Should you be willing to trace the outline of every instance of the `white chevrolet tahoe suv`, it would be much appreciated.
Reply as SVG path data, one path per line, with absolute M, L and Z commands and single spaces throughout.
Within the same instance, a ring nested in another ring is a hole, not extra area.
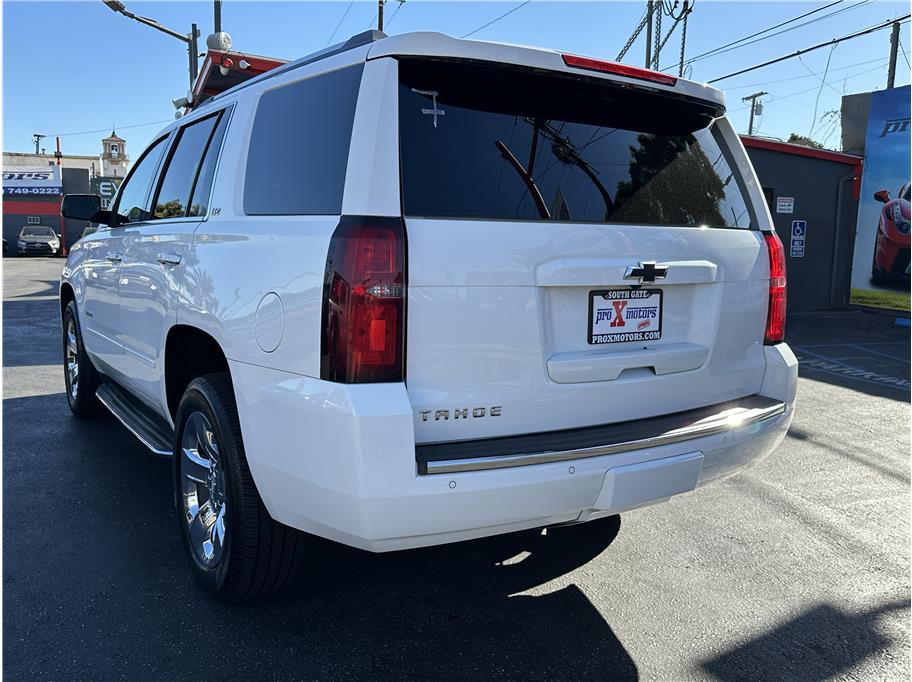
M 754 173 L 717 90 L 660 73 L 558 52 L 417 33 L 390 37 L 370 32 L 247 81 L 207 101 L 166 128 L 139 158 L 108 212 L 87 194 L 65 197 L 64 214 L 107 225 L 72 247 L 60 283 L 67 397 L 75 415 L 92 415 L 104 405 L 154 453 L 173 458 L 175 501 L 194 572 L 204 587 L 230 601 L 249 598 L 287 585 L 315 535 L 371 551 L 399 550 L 558 524 L 583 522 L 670 498 L 754 464 L 778 445 L 790 424 L 796 399 L 797 361 L 784 341 L 785 258 Z

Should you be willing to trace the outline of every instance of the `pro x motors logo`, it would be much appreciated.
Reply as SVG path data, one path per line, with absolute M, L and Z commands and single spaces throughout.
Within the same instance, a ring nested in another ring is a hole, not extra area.
M 627 321 L 639 321 L 636 328 L 643 329 L 650 326 L 650 322 L 658 317 L 659 305 L 636 307 L 629 309 L 624 315 L 628 305 L 628 300 L 616 300 L 611 302 L 611 308 L 597 308 L 596 323 L 609 320 L 609 327 L 627 327 Z
M 590 292 L 590 317 L 589 344 L 596 344 L 658 340 L 661 336 L 661 319 L 662 291 L 658 289 L 613 289 Z

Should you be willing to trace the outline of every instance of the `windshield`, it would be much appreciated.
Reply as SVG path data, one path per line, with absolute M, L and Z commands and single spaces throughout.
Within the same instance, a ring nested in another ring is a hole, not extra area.
M 907 200 L 905 201 L 910 201 L 910 194 L 912 194 L 912 186 L 906 184 L 901 191 L 901 198 Z
M 24 236 L 30 236 L 53 237 L 57 235 L 51 228 L 42 226 L 35 226 L 31 227 L 24 227 L 19 235 Z
M 750 227 L 751 220 L 744 195 L 712 123 L 715 112 L 698 104 L 566 78 L 546 77 L 455 63 L 404 60 L 400 64 L 400 138 L 405 212 L 411 216 L 524 220 L 545 220 L 679 226 Z

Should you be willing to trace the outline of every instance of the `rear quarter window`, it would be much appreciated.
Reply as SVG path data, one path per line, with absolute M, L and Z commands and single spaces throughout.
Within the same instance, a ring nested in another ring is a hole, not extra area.
M 260 97 L 250 138 L 244 190 L 244 211 L 251 215 L 328 215 L 341 213 L 343 190 L 355 110 L 363 66 L 357 65 L 289 84 L 267 92 Z

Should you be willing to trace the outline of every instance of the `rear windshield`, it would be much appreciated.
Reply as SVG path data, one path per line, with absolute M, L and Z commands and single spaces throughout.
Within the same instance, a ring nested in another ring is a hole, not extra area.
M 675 226 L 750 227 L 751 219 L 743 191 L 712 122 L 720 113 L 708 105 L 583 78 L 556 77 L 502 68 L 455 62 L 403 59 L 400 63 L 400 135 L 404 210 L 410 216 L 515 220 L 545 220 Z

